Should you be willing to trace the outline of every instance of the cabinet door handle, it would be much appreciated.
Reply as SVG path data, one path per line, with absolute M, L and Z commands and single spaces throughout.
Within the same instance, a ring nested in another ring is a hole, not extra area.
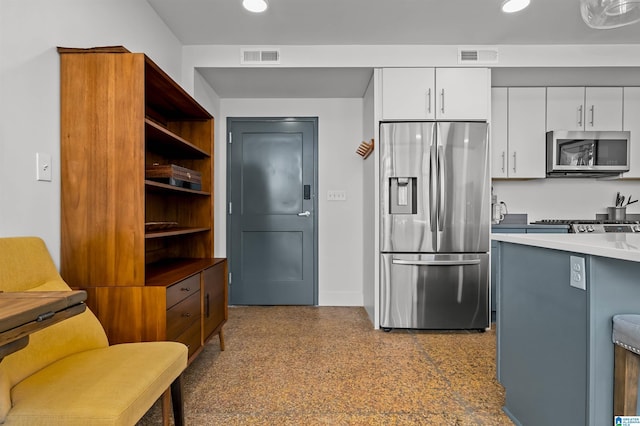
M 578 108 L 578 119 L 577 121 L 578 127 L 582 127 L 583 125 L 582 117 L 583 115 L 583 107 L 581 104 Z
M 427 111 L 430 115 L 431 111 L 431 88 L 429 88 L 427 92 Z
M 205 304 L 206 310 L 205 308 L 206 316 L 208 319 L 210 316 L 210 295 L 207 293 L 205 296 Z
M 518 153 L 514 152 L 513 155 L 513 172 L 516 172 L 516 154 Z
M 503 174 L 505 171 L 506 159 L 506 155 L 505 151 L 502 151 L 502 156 L 501 154 L 502 160 L 502 169 L 501 167 Z
M 444 101 L 445 95 L 445 91 L 443 88 L 441 91 L 441 113 L 444 114 L 445 112 L 445 106 Z
M 590 110 L 590 116 L 591 114 L 590 123 L 591 127 L 594 127 L 594 105 L 591 105 Z

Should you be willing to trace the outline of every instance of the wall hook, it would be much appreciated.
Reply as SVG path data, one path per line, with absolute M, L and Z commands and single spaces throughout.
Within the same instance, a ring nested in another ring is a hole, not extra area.
M 368 143 L 364 141 L 360 144 L 356 151 L 357 154 L 361 156 L 365 159 L 373 152 L 374 146 L 374 139 L 370 139 L 372 140 Z

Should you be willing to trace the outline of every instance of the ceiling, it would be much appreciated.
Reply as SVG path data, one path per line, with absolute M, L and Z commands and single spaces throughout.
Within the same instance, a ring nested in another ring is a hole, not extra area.
M 471 45 L 531 44 L 640 44 L 640 23 L 620 28 L 607 30 L 594 30 L 585 25 L 580 15 L 579 0 L 533 0 L 526 10 L 510 15 L 500 12 L 501 0 L 268 0 L 269 8 L 263 15 L 244 11 L 239 0 L 147 0 L 160 17 L 184 45 L 361 45 L 430 44 Z M 223 69 L 208 68 L 198 70 L 222 98 L 243 97 L 361 97 L 372 74 L 372 69 L 262 68 L 245 68 Z

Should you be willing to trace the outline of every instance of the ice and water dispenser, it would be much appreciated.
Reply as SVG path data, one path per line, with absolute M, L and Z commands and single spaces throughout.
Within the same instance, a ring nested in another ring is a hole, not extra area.
M 390 177 L 389 180 L 390 189 L 389 196 L 389 214 L 417 214 L 417 177 Z

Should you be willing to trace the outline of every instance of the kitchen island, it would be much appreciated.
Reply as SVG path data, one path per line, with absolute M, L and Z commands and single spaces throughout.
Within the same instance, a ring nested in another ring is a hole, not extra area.
M 613 369 L 612 316 L 619 313 L 640 313 L 640 235 L 631 233 L 611 234 L 495 234 L 491 238 L 500 245 L 497 294 L 497 375 L 506 392 L 504 410 L 516 424 L 545 426 L 562 424 L 599 426 L 613 423 Z

